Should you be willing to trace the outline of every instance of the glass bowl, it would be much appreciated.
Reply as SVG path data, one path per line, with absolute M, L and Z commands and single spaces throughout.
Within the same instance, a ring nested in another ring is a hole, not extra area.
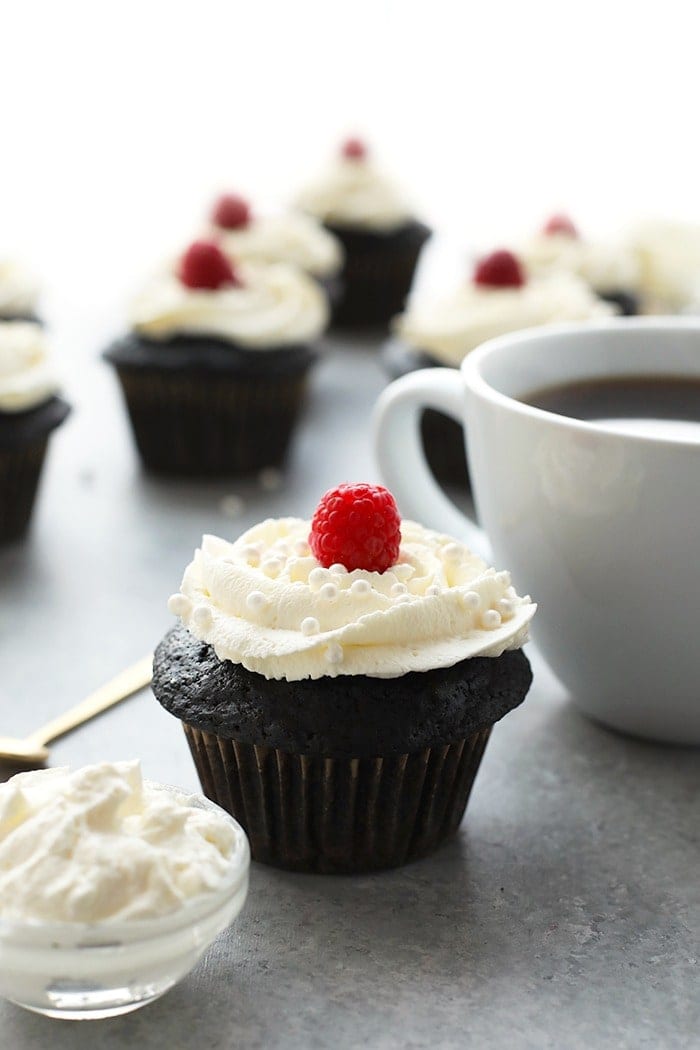
M 146 781 L 150 787 L 177 795 L 193 807 L 213 812 L 230 823 L 239 834 L 239 845 L 232 855 L 224 884 L 216 891 L 200 895 L 185 902 L 178 910 L 156 918 L 134 921 L 107 921 L 90 924 L 0 920 L 0 995 L 25 1008 L 52 1017 L 74 1020 L 107 1018 L 130 1012 L 160 997 L 189 972 L 215 938 L 239 913 L 247 896 L 250 853 L 247 838 L 237 822 L 209 800 L 174 787 Z

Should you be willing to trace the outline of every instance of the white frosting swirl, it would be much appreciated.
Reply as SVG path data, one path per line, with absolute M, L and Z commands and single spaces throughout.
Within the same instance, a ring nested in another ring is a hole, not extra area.
M 0 259 L 0 318 L 11 318 L 16 315 L 21 316 L 33 314 L 37 304 L 39 292 L 38 282 L 32 273 L 22 264 L 13 260 Z
M 676 221 L 650 220 L 635 229 L 631 234 L 630 241 L 638 260 L 640 268 L 640 288 L 645 300 L 645 312 L 675 312 L 697 303 L 700 293 L 700 226 Z
M 0 321 L 0 412 L 8 413 L 25 411 L 46 401 L 57 392 L 58 384 L 49 365 L 45 333 L 37 323 L 18 321 Z
M 132 307 L 130 320 L 135 331 L 151 339 L 167 339 L 180 334 L 206 335 L 222 339 L 248 348 L 267 349 L 282 345 L 301 343 L 316 339 L 327 325 L 329 312 L 325 293 L 311 277 L 299 270 L 282 264 L 264 266 L 248 263 L 237 266 L 243 286 L 225 286 L 217 290 L 193 289 L 185 286 L 173 272 L 158 275 L 137 298 Z
M 270 679 L 296 680 L 349 675 L 394 678 L 409 672 L 451 666 L 467 657 L 496 656 L 524 644 L 535 607 L 528 598 L 517 597 L 507 572 L 495 572 L 460 543 L 409 521 L 403 521 L 399 563 L 384 573 L 321 567 L 308 548 L 309 522 L 295 518 L 269 519 L 255 526 L 233 543 L 207 535 L 184 576 L 180 592 L 170 599 L 169 606 L 195 637 L 212 645 L 220 660 L 228 659 Z
M 235 265 L 240 261 L 269 264 L 280 262 L 295 266 L 317 277 L 328 277 L 339 273 L 343 262 L 343 251 L 341 243 L 313 217 L 299 212 L 291 212 L 286 214 L 255 217 L 244 228 L 228 230 L 213 226 L 212 234 Z
M 530 279 L 520 287 L 496 288 L 481 286 L 469 281 L 450 297 L 441 301 L 411 304 L 407 312 L 394 319 L 394 331 L 413 348 L 425 351 L 446 365 L 458 367 L 469 352 L 490 338 L 513 331 L 556 322 L 584 320 L 608 316 L 614 312 L 612 307 L 600 301 L 584 282 L 572 275 L 562 273 L 546 277 Z
M 640 270 L 637 258 L 629 246 L 618 242 L 590 241 L 560 233 L 548 234 L 542 233 L 533 237 L 518 250 L 528 273 L 534 276 L 546 276 L 563 272 L 578 275 L 597 292 L 603 294 L 617 292 L 634 292 L 639 284 Z
M 321 177 L 302 191 L 297 200 L 298 207 L 324 222 L 341 227 L 357 228 L 380 232 L 390 232 L 412 221 L 413 215 L 397 188 L 379 172 L 370 159 L 350 158 L 341 156 L 336 158 Z
M 245 839 L 224 816 L 193 807 L 184 794 L 159 790 L 143 782 L 138 761 L 96 764 L 76 771 L 60 768 L 21 773 L 0 786 L 0 917 L 11 920 L 89 923 L 153 918 L 178 909 L 186 900 L 222 888 L 237 857 L 244 861 L 247 851 Z

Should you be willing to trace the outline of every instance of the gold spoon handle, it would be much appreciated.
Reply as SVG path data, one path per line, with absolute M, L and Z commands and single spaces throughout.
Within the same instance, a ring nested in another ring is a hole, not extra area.
M 28 740 L 40 747 L 61 736 L 150 684 L 152 676 L 153 655 L 148 656 L 121 672 L 115 677 L 100 687 L 79 703 L 32 733 Z

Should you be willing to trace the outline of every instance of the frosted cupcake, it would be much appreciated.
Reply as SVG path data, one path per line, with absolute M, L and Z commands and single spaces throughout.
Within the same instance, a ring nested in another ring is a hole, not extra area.
M 394 336 L 382 349 L 382 360 L 392 379 L 420 368 L 440 366 L 458 368 L 467 354 L 488 339 L 520 329 L 564 321 L 581 321 L 608 316 L 614 312 L 613 307 L 601 301 L 581 279 L 562 270 L 542 277 L 529 277 L 520 259 L 510 251 L 499 249 L 476 263 L 472 279 L 443 300 L 412 302 L 407 311 L 396 318 L 393 324 Z M 469 483 L 462 428 L 453 420 L 433 410 L 424 412 L 422 427 L 424 448 L 431 468 L 441 480 L 461 485 Z
M 555 275 L 562 272 L 576 275 L 588 284 L 600 298 L 615 305 L 622 315 L 634 315 L 640 311 L 640 266 L 635 253 L 629 245 L 620 241 L 597 241 L 584 238 L 568 216 L 559 213 L 550 217 L 539 232 L 522 246 L 519 253 L 528 273 L 536 277 Z
M 421 249 L 430 236 L 428 227 L 416 220 L 411 209 L 395 186 L 376 167 L 364 143 L 357 139 L 348 139 L 324 174 L 301 193 L 297 202 L 301 209 L 315 217 L 341 241 L 345 254 L 345 263 L 342 273 L 344 287 L 342 297 L 334 309 L 333 320 L 339 326 L 385 326 L 393 315 L 402 309 L 411 286 Z
M 39 285 L 34 275 L 21 263 L 15 260 L 0 258 L 0 321 L 16 320 L 37 321 L 37 307 L 39 295 Z
M 263 521 L 232 543 L 206 535 L 169 607 L 182 622 L 168 633 L 155 653 L 153 691 L 163 707 L 182 721 L 205 793 L 237 817 L 248 833 L 256 860 L 292 869 L 324 872 L 365 871 L 402 864 L 430 852 L 457 830 L 493 724 L 525 698 L 532 676 L 522 648 L 536 606 L 515 593 L 507 573 L 490 568 L 459 542 L 400 519 L 392 495 L 380 486 L 342 485 L 323 496 L 312 521 L 290 518 Z
M 200 241 L 190 246 L 174 269 L 157 275 L 136 300 L 131 309 L 131 331 L 107 350 L 105 356 L 115 366 L 125 397 L 138 449 L 145 465 L 156 472 L 194 476 L 244 474 L 282 465 L 305 397 L 308 374 L 319 353 L 319 339 L 328 322 L 327 298 L 316 282 L 302 271 L 284 265 L 232 264 L 214 242 Z
M 244 198 L 236 194 L 224 194 L 216 202 L 211 213 L 211 235 L 232 262 L 251 262 L 257 264 L 269 264 L 282 263 L 299 268 L 320 282 L 334 302 L 339 295 L 341 286 L 339 277 L 344 257 L 342 246 L 337 238 L 322 226 L 317 219 L 300 211 L 258 216 Z
M 69 405 L 58 396 L 58 382 L 48 360 L 46 336 L 39 324 L 23 321 L 0 321 L 0 542 L 16 539 L 23 535 L 28 527 L 51 432 L 64 421 L 69 412 Z
M 700 304 L 700 225 L 675 221 L 649 220 L 633 230 L 630 236 L 630 244 L 638 261 L 640 272 L 639 285 L 643 301 L 644 313 L 672 314 L 697 309 Z

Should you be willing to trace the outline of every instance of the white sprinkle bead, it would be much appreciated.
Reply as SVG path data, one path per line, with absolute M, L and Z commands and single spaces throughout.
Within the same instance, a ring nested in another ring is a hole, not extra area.
M 320 629 L 320 622 L 314 617 L 307 617 L 301 622 L 300 628 L 302 635 L 309 636 L 319 633 Z
M 443 549 L 444 557 L 449 561 L 455 562 L 461 560 L 463 552 L 461 546 L 455 543 L 448 543 Z
M 315 567 L 309 574 L 308 581 L 311 587 L 320 588 L 325 583 L 328 578 L 328 574 L 326 569 L 319 567 Z
M 258 549 L 254 546 L 247 545 L 240 548 L 241 555 L 249 565 L 255 567 L 259 564 L 260 556 Z
M 293 545 L 293 550 L 296 555 L 300 557 L 307 557 L 310 553 L 310 548 L 308 542 L 304 540 L 296 540 Z
M 208 627 L 212 621 L 212 614 L 210 608 L 206 605 L 201 604 L 195 607 L 192 615 L 195 625 L 202 628 Z
M 269 577 L 275 577 L 281 572 L 284 566 L 283 560 L 276 558 L 269 558 L 262 563 L 262 571 Z
M 513 615 L 514 609 L 514 602 L 507 598 L 502 598 L 498 603 L 499 609 L 503 617 L 509 617 Z
M 338 596 L 338 587 L 332 583 L 325 583 L 320 589 L 319 594 L 322 599 L 330 601 L 335 600 Z
M 329 570 L 332 574 L 337 575 L 346 575 L 348 570 L 342 563 L 335 563 L 330 566 Z
M 246 605 L 249 610 L 256 612 L 261 610 L 268 604 L 268 600 L 262 592 L 258 591 L 251 591 L 246 598 Z
M 406 579 L 414 575 L 415 571 L 413 566 L 404 562 L 400 562 L 392 567 L 391 571 L 398 579 Z
M 474 610 L 478 610 L 481 605 L 481 597 L 476 591 L 469 591 L 464 594 L 463 600 L 465 607 Z
M 168 609 L 173 615 L 181 617 L 187 615 L 191 608 L 191 602 L 186 596 L 180 593 L 176 593 L 171 596 L 168 601 Z
M 371 591 L 371 587 L 368 581 L 364 579 L 355 579 L 350 588 L 350 593 L 357 595 L 368 595 Z
M 411 600 L 411 596 L 407 593 L 401 593 L 396 596 L 394 600 L 395 600 L 395 604 L 403 604 L 408 602 Z
M 442 592 L 440 586 L 436 584 L 431 584 L 426 590 L 426 596 L 439 596 Z
M 484 627 L 488 629 L 493 629 L 501 625 L 501 617 L 498 611 L 492 609 L 484 611 L 482 619 Z
M 398 597 L 407 593 L 407 586 L 403 583 L 398 582 L 393 584 L 390 590 L 391 595 L 394 597 Z
M 335 665 L 342 663 L 344 655 L 341 645 L 333 641 L 328 647 L 326 653 L 326 659 L 328 663 Z

